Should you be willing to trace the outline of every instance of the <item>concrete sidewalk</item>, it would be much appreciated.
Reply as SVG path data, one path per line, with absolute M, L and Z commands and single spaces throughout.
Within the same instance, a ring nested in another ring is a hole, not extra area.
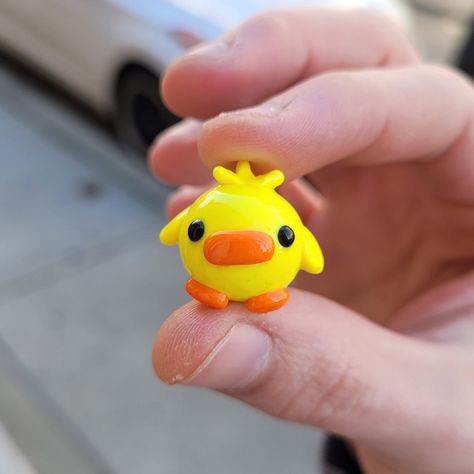
M 21 452 L 4 428 L 0 424 L 0 473 L 11 474 L 36 474 L 34 469 Z

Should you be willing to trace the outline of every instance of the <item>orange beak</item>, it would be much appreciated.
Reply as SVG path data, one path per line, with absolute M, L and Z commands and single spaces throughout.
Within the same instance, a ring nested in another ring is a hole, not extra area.
M 271 259 L 274 252 L 274 243 L 272 238 L 266 233 L 255 231 L 224 231 L 215 233 L 208 237 L 204 244 L 204 254 L 206 259 L 211 263 L 217 265 L 244 265 L 261 263 Z

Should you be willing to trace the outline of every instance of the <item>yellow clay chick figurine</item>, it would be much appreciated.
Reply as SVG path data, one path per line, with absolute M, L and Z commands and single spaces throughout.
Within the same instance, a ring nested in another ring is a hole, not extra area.
M 186 289 L 191 296 L 205 305 L 215 308 L 225 308 L 230 301 L 244 302 L 251 312 L 268 312 L 282 307 L 288 299 L 288 287 L 300 269 L 313 273 L 319 273 L 323 270 L 324 260 L 321 250 L 315 238 L 303 224 L 295 209 L 274 189 L 285 181 L 283 173 L 277 169 L 258 177 L 253 174 L 249 162 L 240 160 L 237 164 L 235 173 L 221 166 L 216 167 L 213 172 L 218 185 L 201 195 L 198 199 L 169 222 L 160 233 L 160 241 L 166 245 L 179 244 L 182 261 L 191 277 L 186 284 Z

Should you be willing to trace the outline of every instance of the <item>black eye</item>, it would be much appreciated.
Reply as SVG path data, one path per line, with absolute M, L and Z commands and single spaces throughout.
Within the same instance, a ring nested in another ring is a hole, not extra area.
M 192 222 L 191 223 L 188 228 L 188 235 L 190 240 L 194 242 L 199 241 L 204 234 L 205 229 L 204 224 L 200 219 L 197 219 Z
M 290 247 L 293 243 L 295 239 L 295 236 L 293 231 L 290 227 L 285 225 L 280 228 L 278 232 L 278 239 L 280 244 L 284 247 Z

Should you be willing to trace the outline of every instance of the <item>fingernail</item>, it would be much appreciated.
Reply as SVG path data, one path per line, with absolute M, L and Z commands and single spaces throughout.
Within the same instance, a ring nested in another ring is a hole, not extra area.
M 190 385 L 200 386 L 220 390 L 240 390 L 245 388 L 256 381 L 267 365 L 272 344 L 270 337 L 267 333 L 253 326 L 245 324 L 237 324 L 217 346 L 186 383 Z
M 262 104 L 258 106 L 251 109 L 253 113 L 264 116 L 271 116 L 269 117 L 275 116 L 280 114 L 283 108 L 281 104 L 277 102 L 273 101 L 269 101 L 271 102 L 265 102 Z
M 247 117 L 250 115 L 264 117 L 274 117 L 280 114 L 284 108 L 283 105 L 276 101 L 272 100 L 271 101 L 265 102 L 257 106 L 250 107 L 238 110 L 239 111 L 224 112 L 219 115 L 219 117 L 226 116 L 238 117 L 240 115 Z
M 188 51 L 186 55 L 187 57 L 192 56 L 199 56 L 211 59 L 219 59 L 229 52 L 229 47 L 228 43 L 220 41 L 215 41 L 213 42 L 205 43 L 198 46 Z
M 201 122 L 197 120 L 189 119 L 185 119 L 170 127 L 165 130 L 158 135 L 156 140 L 162 140 L 166 138 L 171 137 L 174 139 L 178 138 L 183 140 L 190 139 L 195 139 L 199 132 L 201 128 Z

